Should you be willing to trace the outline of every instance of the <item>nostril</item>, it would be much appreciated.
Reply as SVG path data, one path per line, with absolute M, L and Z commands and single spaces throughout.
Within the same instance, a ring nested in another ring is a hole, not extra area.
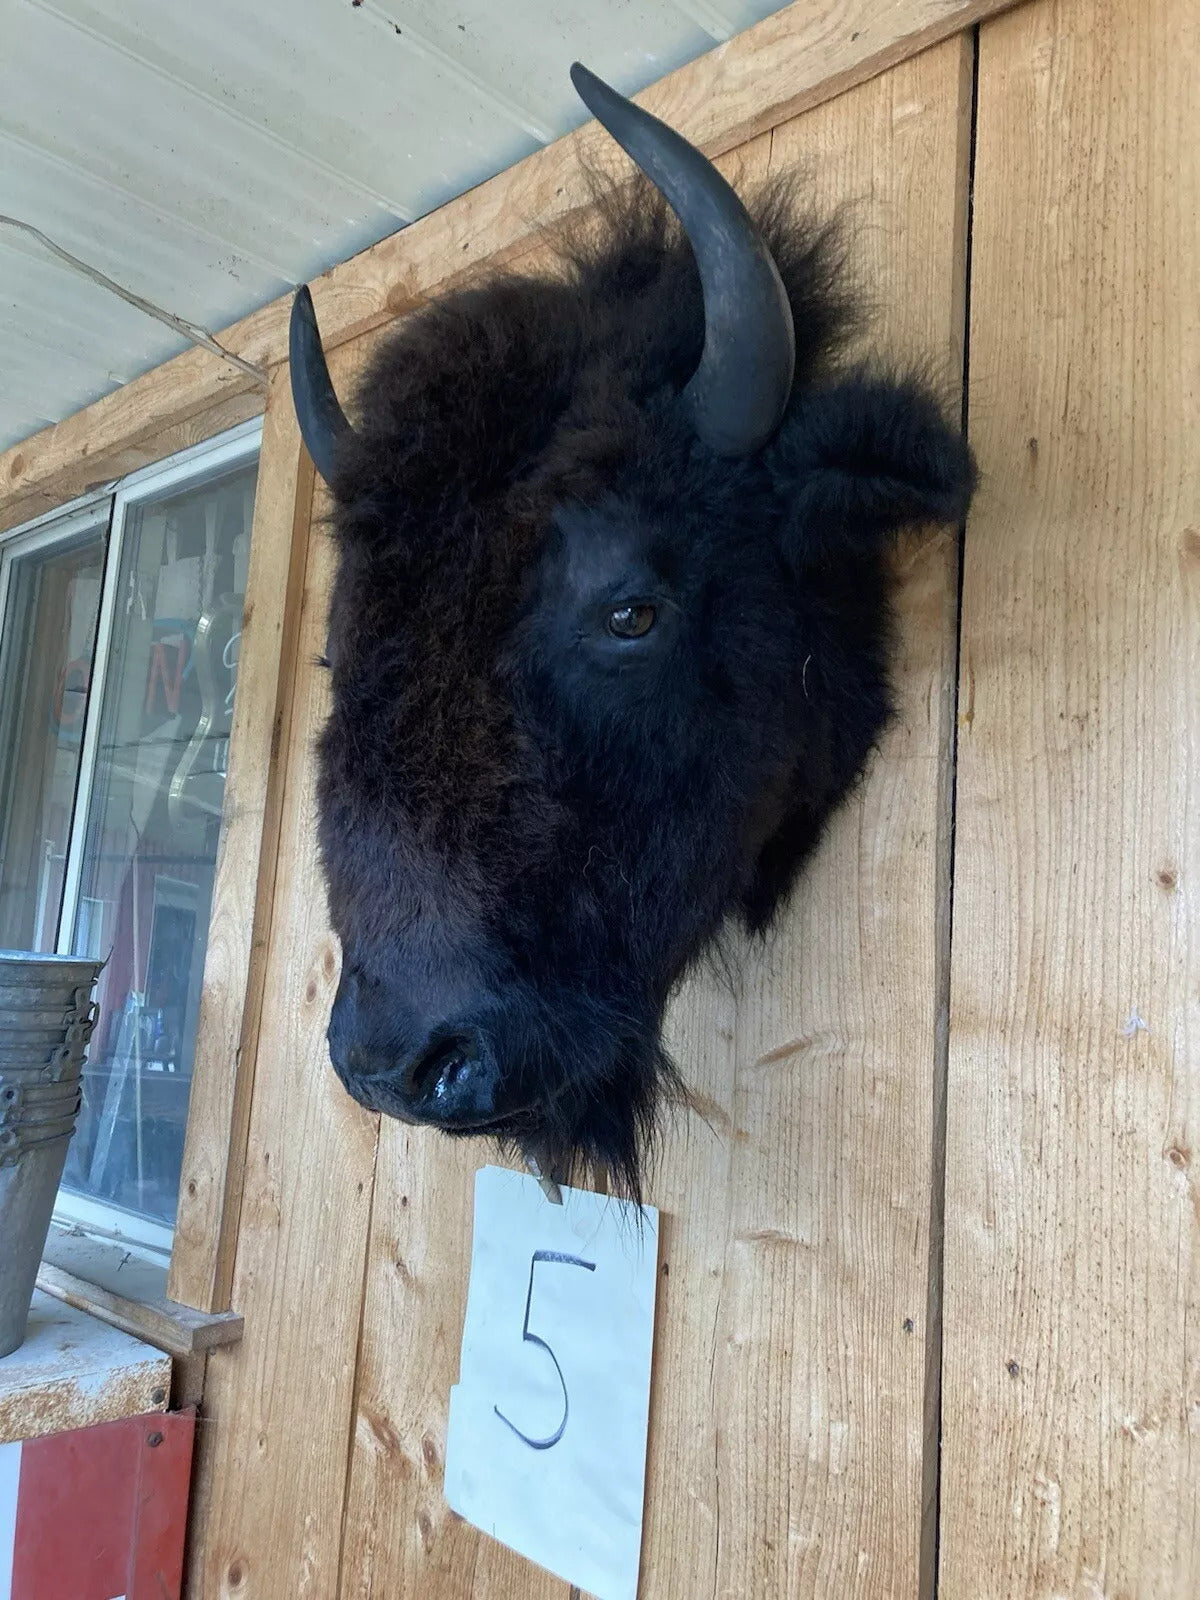
M 423 1097 L 440 1084 L 444 1090 L 454 1087 L 478 1056 L 476 1041 L 470 1035 L 456 1034 L 439 1039 L 414 1061 L 409 1070 L 407 1081 L 408 1092 L 415 1097 Z

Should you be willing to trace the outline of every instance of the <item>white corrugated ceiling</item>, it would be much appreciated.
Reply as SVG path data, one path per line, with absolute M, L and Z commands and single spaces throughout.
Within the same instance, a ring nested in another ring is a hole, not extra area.
M 0 213 L 22 220 L 135 293 L 213 332 L 486 178 L 585 119 L 566 75 L 577 57 L 626 92 L 635 91 L 778 8 L 779 0 L 215 0 L 0 0 Z M 0 224 L 0 449 L 69 414 L 184 348 L 182 338 L 53 258 L 31 235 Z

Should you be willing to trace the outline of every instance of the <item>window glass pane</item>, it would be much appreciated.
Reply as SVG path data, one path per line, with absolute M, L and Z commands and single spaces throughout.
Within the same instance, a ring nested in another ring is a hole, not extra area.
M 103 520 L 63 538 L 36 537 L 35 548 L 10 556 L 0 659 L 0 948 L 53 951 L 55 944 L 98 615 L 108 505 Z
M 111 952 L 97 992 L 100 1009 L 84 1077 L 84 1104 L 63 1187 L 165 1223 L 174 1222 L 235 689 L 256 469 L 244 466 L 167 497 L 127 508 L 94 767 L 90 782 L 73 943 L 76 952 Z

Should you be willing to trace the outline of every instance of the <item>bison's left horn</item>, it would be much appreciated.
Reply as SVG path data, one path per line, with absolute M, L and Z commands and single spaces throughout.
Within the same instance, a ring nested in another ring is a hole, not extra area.
M 324 354 L 310 292 L 307 286 L 302 286 L 294 296 L 289 329 L 289 351 L 292 394 L 302 438 L 315 467 L 325 481 L 331 482 L 338 441 L 352 430 L 335 393 Z
M 790 304 L 778 270 L 768 248 L 735 193 L 711 162 L 675 131 L 616 92 L 578 62 L 571 67 L 572 82 L 587 107 L 665 197 L 682 224 L 694 252 L 701 281 L 705 313 L 705 337 L 702 358 L 684 393 L 698 434 L 715 452 L 732 457 L 751 454 L 775 433 L 788 402 L 794 374 L 794 329 Z

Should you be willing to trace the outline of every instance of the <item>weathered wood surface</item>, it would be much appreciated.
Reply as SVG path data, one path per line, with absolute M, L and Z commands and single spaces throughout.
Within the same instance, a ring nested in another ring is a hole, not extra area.
M 932 1177 L 932 1097 L 936 1065 L 941 861 L 948 850 L 941 776 L 951 737 L 956 541 L 926 532 L 902 544 L 898 682 L 900 713 L 860 793 L 834 825 L 771 946 L 747 960 L 737 995 L 722 1274 L 711 1330 L 714 1366 L 705 1374 L 714 1462 L 710 1482 L 712 1578 L 674 1531 L 668 1485 L 675 1476 L 672 1442 L 659 1436 L 652 1464 L 650 1553 L 671 1569 L 671 1583 L 648 1584 L 646 1594 L 916 1596 L 920 1556 L 928 1234 Z M 856 258 L 881 310 L 870 344 L 897 354 L 932 353 L 953 400 L 960 361 L 965 271 L 964 227 L 970 96 L 967 42 L 955 40 L 776 133 L 772 163 L 811 169 L 821 205 L 855 200 Z M 683 1307 L 673 1361 L 660 1372 L 660 1393 L 700 1365 Z M 678 1249 L 671 1262 L 672 1294 L 699 1278 Z M 677 1195 L 681 1231 L 703 1184 L 692 1180 Z M 698 1266 L 712 1246 L 698 1239 Z
M 672 1028 L 696 1112 L 677 1116 L 648 1196 L 665 1212 L 643 1586 L 644 1596 L 811 1595 L 916 1596 L 921 1526 L 925 1315 L 937 998 L 939 853 L 949 848 L 940 813 L 954 658 L 955 540 L 924 533 L 904 545 L 902 712 L 862 794 L 839 821 L 784 927 L 765 953 L 739 952 L 740 976 L 698 979 L 676 1003 Z M 364 1306 L 341 1594 L 420 1594 L 427 1600 L 567 1595 L 567 1589 L 452 1516 L 441 1497 L 447 1395 L 457 1371 L 470 1244 L 473 1171 L 491 1152 L 383 1123 Z M 819 207 L 857 200 L 855 257 L 881 305 L 877 338 L 896 354 L 933 351 L 954 390 L 963 314 L 969 44 L 958 39 L 737 151 L 735 164 L 748 179 L 770 166 L 811 168 Z
M 158 1262 L 145 1261 L 115 1243 L 93 1239 L 77 1231 L 51 1227 L 38 1273 L 37 1286 L 48 1295 L 81 1310 L 174 1356 L 186 1358 L 218 1345 L 235 1342 L 241 1337 L 242 1319 L 233 1312 L 211 1313 L 198 1311 L 168 1298 L 166 1268 Z
M 898 61 L 1013 4 L 1015 0 L 798 0 L 720 47 L 653 84 L 637 99 L 711 153 L 721 153 L 893 65 Z M 329 347 L 377 327 L 479 266 L 511 258 L 532 246 L 540 229 L 585 201 L 580 156 L 611 158 L 611 142 L 590 123 L 326 274 L 312 286 L 323 333 Z M 244 373 L 203 349 L 193 349 L 0 455 L 0 528 L 9 527 L 180 447 L 178 433 L 191 443 L 262 409 L 264 395 Z M 286 358 L 290 297 L 285 296 L 219 334 L 223 347 L 264 368 Z
M 77 497 L 207 439 L 263 412 L 265 395 L 234 368 L 201 350 L 185 353 L 0 455 L 0 530 L 6 530 L 63 505 Z
M 265 972 L 266 943 L 275 887 L 285 763 L 279 759 L 290 713 L 314 472 L 301 444 L 286 366 L 273 376 L 264 422 L 219 852 L 214 885 L 169 1287 L 172 1298 L 203 1310 L 226 1310 L 229 1302 Z
M 378 1121 L 349 1100 L 328 1066 L 324 1036 L 338 972 L 338 952 L 328 924 L 316 855 L 312 742 L 326 712 L 327 678 L 313 663 L 323 647 L 331 548 L 319 523 L 325 504 L 318 495 L 304 572 L 294 703 L 287 723 L 279 849 L 288 869 L 278 874 L 268 947 L 233 1286 L 233 1305 L 246 1316 L 243 1342 L 209 1357 L 193 1512 L 196 1530 L 191 1557 L 191 1591 L 195 1596 L 278 1597 L 306 1600 L 335 1596 Z M 331 362 L 335 379 L 346 380 L 352 347 Z
M 1200 28 L 1194 0 L 1042 0 L 982 30 L 974 217 L 970 426 L 987 478 L 968 531 L 964 597 L 948 1138 L 941 1567 L 943 1600 L 1193 1600 L 1200 1591 L 1200 324 Z
M 34 1295 L 25 1343 L 0 1362 L 0 1444 L 166 1409 L 171 1381 L 171 1357 L 76 1308 L 38 1292 Z

